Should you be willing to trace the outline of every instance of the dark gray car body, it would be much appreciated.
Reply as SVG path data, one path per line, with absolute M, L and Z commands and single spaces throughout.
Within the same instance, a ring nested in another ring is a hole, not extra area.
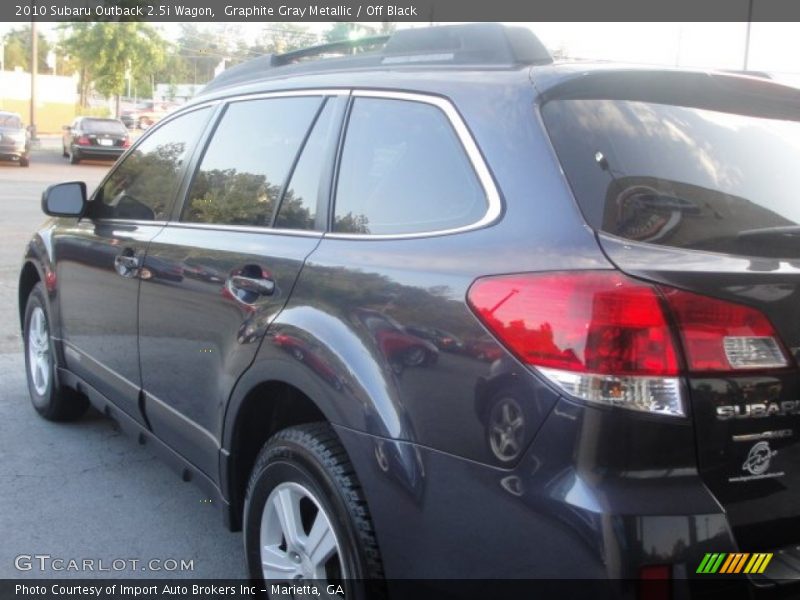
M 49 296 L 62 380 L 85 391 L 97 406 L 120 419 L 124 427 L 161 448 L 190 477 L 201 483 L 223 507 L 229 525 L 238 527 L 247 475 L 257 448 L 275 428 L 322 417 L 332 423 L 351 459 L 365 491 L 388 578 L 606 578 L 612 591 L 632 595 L 641 566 L 671 563 L 691 576 L 705 552 L 770 551 L 797 543 L 800 473 L 796 438 L 784 446 L 795 466 L 780 489 L 760 489 L 737 495 L 715 471 L 722 449 L 698 444 L 698 436 L 716 436 L 713 405 L 760 394 L 747 377 L 682 382 L 692 393 L 693 418 L 667 420 L 622 410 L 591 407 L 563 397 L 491 337 L 466 305 L 467 290 L 478 277 L 502 273 L 620 269 L 642 278 L 755 305 L 771 316 L 791 347 L 800 347 L 799 265 L 785 262 L 766 271 L 758 261 L 626 242 L 592 231 L 578 208 L 542 121 L 539 105 L 562 86 L 581 79 L 602 83 L 615 68 L 582 66 L 495 69 L 372 69 L 265 78 L 206 93 L 183 110 L 209 103 L 215 112 L 230 97 L 320 89 L 345 110 L 351 90 L 412 93 L 446 99 L 463 118 L 499 193 L 501 213 L 488 225 L 455 233 L 373 238 L 332 234 L 324 218 L 315 233 L 177 224 L 181 201 L 213 125 L 209 124 L 188 163 L 169 218 L 164 223 L 51 219 L 28 245 L 20 286 L 21 307 L 33 282 L 54 280 Z M 481 351 L 440 353 L 435 363 L 397 369 L 358 311 L 378 311 L 410 330 L 445 329 Z M 524 452 L 510 463 L 497 459 L 489 446 L 487 416 L 494 399 L 512 394 L 524 409 Z M 278 291 L 254 311 L 223 295 L 221 280 L 246 263 L 274 273 Z M 112 257 L 124 247 L 141 256 L 153 274 L 148 280 L 119 278 Z M 798 376 L 795 370 L 770 377 L 783 400 L 798 398 Z M 320 194 L 318 214 L 329 215 L 330 180 Z M 660 81 L 660 72 L 630 71 L 646 84 Z M 712 75 L 671 73 L 671 77 L 704 78 L 712 89 Z M 197 268 L 213 248 L 213 267 Z M 204 276 L 186 277 L 187 261 Z M 330 152 L 328 171 L 335 170 L 336 152 Z M 773 294 L 776 287 L 791 288 L 791 294 Z

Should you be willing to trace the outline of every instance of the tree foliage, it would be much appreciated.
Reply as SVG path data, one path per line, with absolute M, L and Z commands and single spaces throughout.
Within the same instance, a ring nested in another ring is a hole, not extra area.
M 137 22 L 101 22 L 95 23 L 79 22 L 66 25 L 63 30 L 64 34 L 61 44 L 62 51 L 74 60 L 81 79 L 83 91 L 90 85 L 98 92 L 106 96 L 122 95 L 125 91 L 128 76 L 133 77 L 149 76 L 165 62 L 166 43 L 160 34 L 150 25 Z
M 4 48 L 4 61 L 5 69 L 12 70 L 18 68 L 29 72 L 31 68 L 31 29 L 30 24 L 10 30 L 3 38 Z M 41 32 L 37 30 L 37 69 L 39 73 L 51 73 L 52 69 L 47 65 L 47 56 L 51 49 L 51 45 Z
M 337 22 L 332 24 L 329 28 L 323 35 L 325 41 L 331 43 L 351 39 L 355 39 L 390 34 L 396 30 L 396 24 L 391 22 L 383 22 L 379 24 L 370 24 L 351 22 Z
M 160 83 L 175 85 L 188 83 L 203 84 L 213 79 L 217 70 L 269 53 L 282 53 L 319 43 L 319 37 L 301 25 L 290 23 L 267 23 L 255 37 L 245 37 L 237 24 L 181 24 L 178 35 L 168 40 L 152 25 L 135 22 L 79 22 L 61 24 L 56 48 L 59 59 L 58 74 L 78 74 L 80 103 L 86 105 L 89 94 L 95 92 L 105 96 L 124 95 L 129 89 L 132 96 L 149 97 L 154 85 Z M 26 70 L 29 64 L 30 31 L 23 28 L 16 33 L 12 32 L 14 44 L 5 51 Z M 43 66 L 51 46 L 40 35 L 40 71 L 49 72 Z

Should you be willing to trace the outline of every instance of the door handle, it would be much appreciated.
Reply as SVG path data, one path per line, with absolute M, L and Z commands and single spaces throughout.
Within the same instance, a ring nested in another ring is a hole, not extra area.
M 264 296 L 268 296 L 273 294 L 275 290 L 275 282 L 271 278 L 265 277 L 258 278 L 241 275 L 232 275 L 229 280 L 230 287 L 235 290 L 240 290 Z
M 115 268 L 118 274 L 126 278 L 131 278 L 136 276 L 141 266 L 141 259 L 135 255 L 132 249 L 125 249 L 122 254 L 115 256 L 114 261 Z

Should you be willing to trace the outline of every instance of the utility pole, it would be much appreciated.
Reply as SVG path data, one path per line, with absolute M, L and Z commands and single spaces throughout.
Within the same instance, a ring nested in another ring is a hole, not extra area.
M 745 71 L 749 71 L 749 57 L 751 33 L 751 29 L 753 14 L 753 10 L 754 0 L 748 0 L 748 14 L 746 30 L 745 45 L 743 69 Z
M 35 140 L 37 136 L 36 131 L 36 81 L 38 65 L 38 51 L 36 22 L 32 18 L 31 25 L 31 68 L 30 109 L 30 125 L 31 137 Z

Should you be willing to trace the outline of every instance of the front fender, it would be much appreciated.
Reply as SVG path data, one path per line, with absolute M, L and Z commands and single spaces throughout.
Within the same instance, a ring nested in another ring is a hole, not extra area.
M 21 328 L 24 328 L 24 316 L 29 288 L 29 271 L 31 267 L 35 269 L 38 280 L 44 282 L 46 290 L 46 298 L 52 336 L 61 339 L 61 322 L 57 299 L 57 284 L 52 239 L 54 224 L 51 220 L 47 225 L 36 232 L 26 245 L 18 282 L 18 297 Z

